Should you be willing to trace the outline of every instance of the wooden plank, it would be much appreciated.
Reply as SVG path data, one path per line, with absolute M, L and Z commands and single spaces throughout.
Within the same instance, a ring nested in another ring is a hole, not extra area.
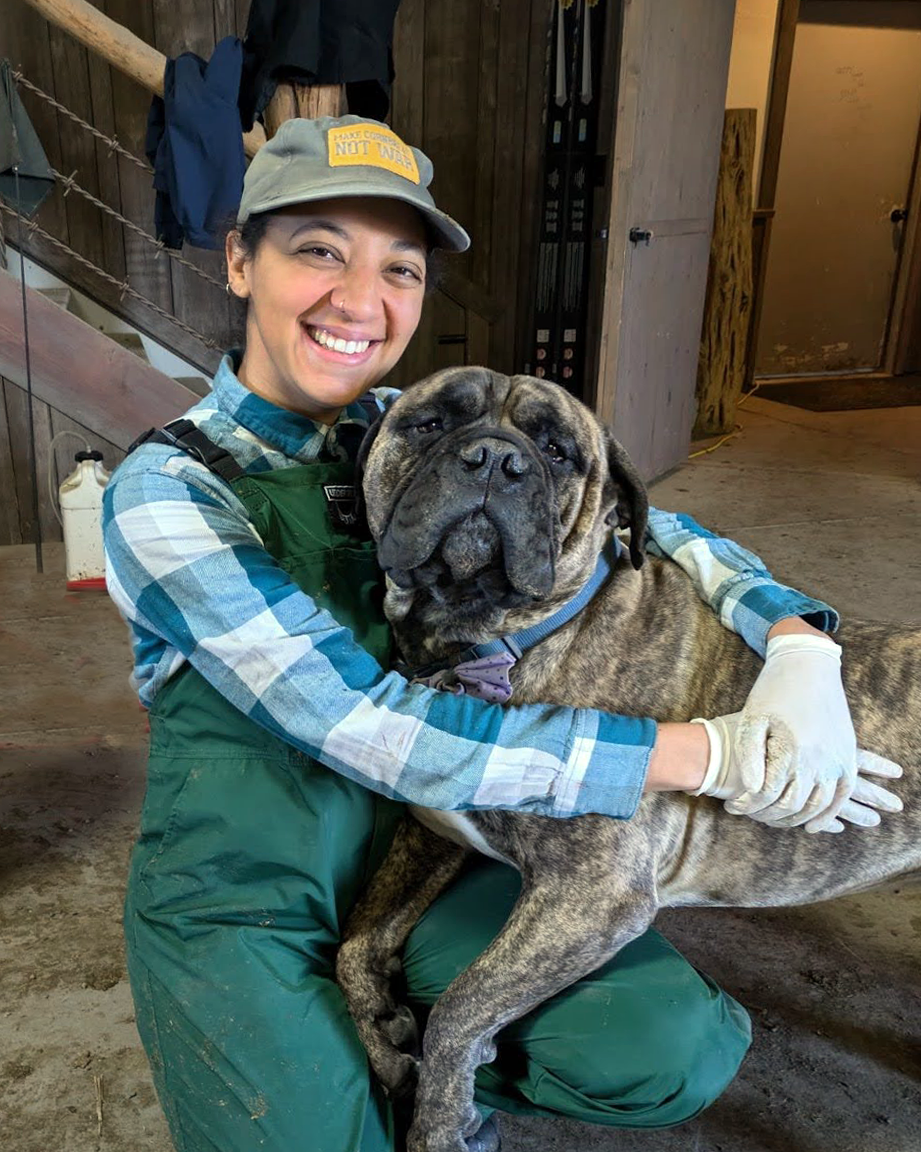
M 779 0 L 768 101 L 765 118 L 763 155 L 759 183 L 755 196 L 755 208 L 760 209 L 773 209 L 775 205 L 782 142 L 800 0 Z M 772 227 L 772 221 L 767 219 L 754 249 L 753 292 L 750 327 L 748 335 L 749 363 L 746 374 L 747 386 L 754 380 L 755 368 L 754 359 L 757 351 Z
M 477 78 L 476 136 L 473 163 L 474 176 L 472 213 L 468 221 L 461 220 L 471 235 L 472 245 L 468 273 L 473 282 L 484 286 L 489 284 L 494 240 L 492 212 L 496 174 L 496 118 L 499 70 L 502 65 L 499 55 L 499 0 L 485 0 L 480 6 L 479 33 L 479 61 L 475 74 Z
M 801 0 L 779 0 L 772 67 L 764 133 L 764 149 L 759 186 L 756 197 L 756 208 L 774 208 L 784 125 L 792 64 L 794 44 Z
M 50 51 L 48 23 L 22 0 L 10 0 L 4 7 L 3 18 L 4 40 L 3 51 L 16 69 L 22 71 L 26 78 L 49 94 L 53 94 L 54 74 Z M 58 114 L 48 103 L 22 87 L 20 96 L 50 163 L 54 167 L 61 171 L 61 155 Z M 54 192 L 45 200 L 35 218 L 41 226 L 63 239 L 67 239 L 66 213 L 61 189 L 55 188 Z M 7 239 L 16 241 L 16 227 L 7 219 L 6 223 Z
M 266 136 L 270 140 L 286 120 L 295 118 L 316 119 L 323 117 L 337 117 L 343 114 L 345 102 L 345 86 L 340 84 L 307 85 L 298 83 L 279 82 L 263 114 Z
M 750 391 L 753 386 L 757 345 L 755 335 L 758 331 L 764 298 L 764 284 L 766 279 L 767 253 L 769 246 L 774 210 L 766 209 L 753 211 L 752 228 L 752 301 L 749 313 L 749 324 L 746 342 L 746 360 L 744 376 L 743 391 Z
M 696 392 L 697 413 L 692 437 L 698 438 L 731 432 L 735 426 L 736 407 L 742 393 L 746 359 L 752 287 L 752 186 L 755 158 L 756 109 L 727 109 L 724 120 L 703 324 L 699 355 Z
M 431 373 L 434 369 L 437 336 L 436 327 L 436 292 L 426 297 L 420 322 L 402 358 L 383 383 L 393 387 L 404 389 Z
M 890 314 L 890 326 L 887 335 L 884 365 L 887 370 L 895 374 L 921 371 L 921 219 L 921 130 L 916 145 L 907 209 L 907 219 L 902 225 L 902 239 L 896 283 Z
M 245 37 L 246 30 L 251 2 L 251 0 L 234 0 L 235 20 L 235 25 L 236 35 L 242 39 Z
M 155 47 L 171 59 L 188 50 L 207 60 L 213 51 L 216 37 L 213 6 L 202 6 L 201 0 L 153 0 L 154 25 L 156 32 Z M 168 262 L 172 289 L 173 311 L 178 318 L 196 329 L 223 348 L 229 344 L 231 319 L 228 296 L 225 291 L 210 284 L 175 262 Z M 206 250 L 185 245 L 182 251 L 183 256 L 215 278 L 223 286 L 227 280 L 223 251 Z
M 600 411 L 599 402 L 599 368 L 604 319 L 604 305 L 608 247 L 609 224 L 612 214 L 612 184 L 610 177 L 613 167 L 610 152 L 614 141 L 620 83 L 623 4 L 617 0 L 609 6 L 606 16 L 602 64 L 603 81 L 600 87 L 597 132 L 597 148 L 600 164 L 604 165 L 606 180 L 595 189 L 593 204 L 594 233 L 589 252 L 589 305 L 586 324 L 586 354 L 582 400 L 596 411 Z
M 499 55 L 502 62 L 497 85 L 495 161 L 496 169 L 493 203 L 493 228 L 496 241 L 493 245 L 492 264 L 489 287 L 492 294 L 509 303 L 506 314 L 493 328 L 489 365 L 500 372 L 514 371 L 516 310 L 515 305 L 520 288 L 519 276 L 522 241 L 520 220 L 523 186 L 524 154 L 524 136 L 521 111 L 526 107 L 531 0 L 504 0 L 500 7 Z
M 192 403 L 189 391 L 107 337 L 32 289 L 27 289 L 33 388 L 36 397 L 94 428 L 108 440 L 124 448 L 141 432 L 150 426 L 158 426 L 182 414 Z M 0 273 L 0 373 L 22 388 L 25 380 L 20 283 L 7 273 Z
M 134 288 L 160 307 L 172 312 L 173 302 L 167 259 L 148 244 L 127 230 L 124 237 L 127 278 Z M 147 119 L 151 98 L 150 93 L 134 80 L 113 68 L 111 75 L 117 137 L 126 149 L 143 158 Z M 151 176 L 120 156 L 118 165 L 123 214 L 150 233 L 154 231 L 154 195 Z M 106 0 L 106 14 L 150 44 L 154 36 L 153 10 L 149 0 Z
M 433 323 L 435 335 L 431 367 L 427 367 L 426 371 L 438 371 L 445 368 L 466 364 L 466 349 L 467 323 L 464 309 L 441 293 L 435 293 L 433 300 Z
M 23 389 L 9 386 L 6 390 L 6 402 L 12 448 L 12 458 L 20 515 L 20 531 L 24 542 L 35 541 L 35 525 L 33 495 L 33 480 L 30 447 L 28 394 Z M 48 486 L 48 467 L 50 456 L 51 426 L 49 408 L 33 391 L 33 403 L 39 518 L 42 541 L 62 540 L 62 531 L 53 510 L 52 498 Z
M 213 23 L 215 44 L 228 35 L 234 36 L 238 35 L 236 28 L 237 16 L 235 0 L 213 0 Z
M 467 333 L 467 339 L 465 359 L 465 364 L 488 366 L 489 352 L 490 326 L 488 322 L 474 312 L 468 310 L 466 315 Z
M 115 137 L 116 131 L 111 68 L 94 58 L 88 58 L 87 70 L 89 75 L 91 115 L 87 119 L 99 130 L 109 137 Z M 121 193 L 117 155 L 101 141 L 95 139 L 96 167 L 100 199 L 113 208 L 121 212 Z M 103 269 L 122 280 L 125 275 L 125 246 L 123 228 L 117 220 L 102 214 Z M 104 6 L 104 0 L 100 0 L 100 7 Z
M 16 487 L 12 456 L 12 446 L 6 404 L 6 396 L 7 382 L 0 376 L 0 544 L 11 545 L 23 543 L 20 524 L 18 491 Z
M 507 305 L 488 292 L 482 287 L 461 274 L 455 269 L 453 260 L 449 260 L 448 265 L 443 269 L 439 282 L 439 287 L 442 292 L 464 308 L 473 310 L 493 324 L 507 314 Z
M 532 0 L 530 39 L 527 60 L 527 93 L 522 127 L 524 139 L 520 219 L 518 241 L 520 249 L 518 281 L 514 314 L 514 371 L 521 370 L 528 355 L 532 341 L 531 324 L 533 294 L 536 290 L 539 219 L 543 173 L 543 156 L 545 132 L 544 112 L 549 76 L 549 55 L 552 24 L 546 5 L 539 0 Z
M 422 146 L 434 164 L 435 175 L 432 187 L 438 206 L 462 223 L 473 219 L 475 182 L 469 178 L 477 157 L 477 85 L 471 80 L 478 75 L 479 53 L 479 23 L 475 16 L 476 6 L 451 0 L 428 0 L 426 8 L 424 67 L 425 102 Z M 452 258 L 453 267 L 465 275 L 469 275 L 470 255 L 465 254 Z
M 425 108 L 424 67 L 425 32 L 426 19 L 425 0 L 402 0 L 395 19 L 393 53 L 395 77 L 391 96 L 391 122 L 395 131 L 409 144 L 422 148 Z
M 53 247 L 40 236 L 26 231 L 24 235 L 24 247 L 27 255 L 68 283 L 77 286 L 116 315 L 124 319 L 207 374 L 212 376 L 220 359 L 220 350 L 211 348 L 199 339 L 178 328 L 170 317 L 162 317 L 144 304 L 122 295 L 119 286 L 114 286 L 79 264 L 77 260 Z M 9 241 L 15 239 L 16 222 L 6 217 Z M 135 280 L 141 280 L 141 291 L 145 285 L 138 275 Z
M 48 31 L 54 72 L 54 96 L 60 103 L 89 123 L 94 122 L 87 55 L 86 49 L 57 27 L 51 26 Z M 102 224 L 105 218 L 104 214 L 75 191 L 65 192 L 64 202 L 67 219 L 67 235 L 70 246 L 99 266 L 106 266 Z M 76 182 L 94 196 L 101 199 L 96 160 L 96 150 L 93 135 L 68 120 L 61 132 L 61 159 L 59 169 L 64 177 L 73 176 Z

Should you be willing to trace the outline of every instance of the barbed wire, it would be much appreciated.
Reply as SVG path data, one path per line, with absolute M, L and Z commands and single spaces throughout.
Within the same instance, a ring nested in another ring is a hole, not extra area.
M 196 275 L 220 290 L 225 292 L 225 284 L 173 250 L 169 249 L 164 242 L 157 239 L 132 221 L 94 196 L 74 179 L 76 172 L 66 177 L 49 165 L 50 170 L 55 177 L 65 188 L 64 195 L 74 191 L 105 213 L 119 222 L 151 246 L 157 249 L 158 253 L 164 253 L 172 261 L 190 270 Z
M 116 152 L 150 175 L 154 175 L 154 170 L 146 161 L 139 158 L 120 144 L 117 139 L 106 135 L 55 99 L 25 77 L 22 72 L 14 70 L 10 73 L 15 81 L 34 93 L 58 111 L 78 124 L 95 137 L 108 145 L 110 152 Z
M 190 261 L 180 255 L 120 213 L 94 196 L 74 180 L 76 172 L 67 178 L 52 168 L 52 174 L 65 185 L 65 195 L 72 190 L 126 227 L 160 252 L 164 252 L 174 262 L 192 271 L 195 275 L 223 291 L 225 285 Z M 123 156 L 153 177 L 154 169 L 123 147 L 117 139 L 107 136 L 27 79 L 21 72 L 13 71 L 12 75 L 17 84 L 21 84 L 97 138 L 108 145 L 109 150 Z
M 204 344 L 208 348 L 221 351 L 220 346 L 214 340 L 188 325 L 173 314 L 150 300 L 131 286 L 128 282 L 119 280 L 99 267 L 66 244 L 43 229 L 34 221 L 29 219 L 4 203 L 0 200 L 0 210 L 20 220 L 31 234 L 37 234 L 54 247 L 65 253 L 106 282 L 118 289 L 120 297 L 129 296 Z

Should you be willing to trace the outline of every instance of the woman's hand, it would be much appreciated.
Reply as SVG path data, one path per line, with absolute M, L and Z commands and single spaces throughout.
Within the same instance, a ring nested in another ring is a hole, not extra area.
M 880 823 L 879 811 L 899 811 L 902 805 L 896 796 L 864 777 L 871 775 L 892 779 L 902 774 L 899 765 L 858 748 L 840 674 L 841 648 L 825 636 L 806 626 L 807 634 L 775 634 L 769 639 L 765 664 L 740 713 L 703 722 L 710 738 L 710 761 L 702 784 L 695 792 L 725 799 L 727 810 L 779 828 L 806 825 L 807 831 L 841 831 L 841 819 L 865 827 Z

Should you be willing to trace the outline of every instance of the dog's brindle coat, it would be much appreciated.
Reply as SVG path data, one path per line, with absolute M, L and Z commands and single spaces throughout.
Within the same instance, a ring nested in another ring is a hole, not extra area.
M 771 906 L 808 903 L 867 889 L 918 871 L 921 860 L 921 633 L 915 629 L 851 623 L 841 629 L 844 681 L 860 746 L 902 763 L 904 813 L 885 816 L 878 827 L 830 835 L 775 829 L 726 813 L 720 803 L 679 793 L 647 794 L 630 821 L 594 816 L 560 820 L 497 810 L 458 814 L 453 820 L 421 810 L 416 814 L 443 835 L 411 819 L 404 821 L 389 855 L 346 927 L 336 973 L 375 1071 L 395 1097 L 417 1088 L 409 1152 L 469 1152 L 489 1145 L 475 1136 L 480 1122 L 472 1101 L 475 1069 L 493 1058 L 496 1031 L 607 961 L 651 924 L 659 907 L 688 905 Z M 457 652 L 462 644 L 522 629 L 549 615 L 574 595 L 590 574 L 611 524 L 630 525 L 632 543 L 605 586 L 573 621 L 526 653 L 511 672 L 515 703 L 549 702 L 677 722 L 741 710 L 761 665 L 759 657 L 714 617 L 679 566 L 640 554 L 647 508 L 644 487 L 625 454 L 588 409 L 550 382 L 466 368 L 441 372 L 405 392 L 368 436 L 361 452 L 367 515 L 388 579 L 386 609 L 403 653 L 414 667 Z M 421 1061 L 415 1055 L 413 1016 L 391 996 L 400 948 L 423 910 L 455 876 L 472 845 L 514 865 L 522 873 L 522 892 L 503 930 L 485 952 L 447 988 L 428 1018 Z

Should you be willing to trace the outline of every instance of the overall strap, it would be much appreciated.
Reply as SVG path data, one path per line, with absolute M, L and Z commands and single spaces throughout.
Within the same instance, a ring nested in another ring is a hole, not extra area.
M 244 470 L 233 458 L 227 450 L 217 445 L 189 419 L 184 417 L 167 424 L 160 429 L 150 429 L 135 440 L 128 449 L 128 455 L 143 443 L 160 443 L 172 446 L 186 452 L 228 483 L 244 476 Z
M 227 450 L 217 445 L 189 419 L 184 417 L 168 423 L 159 429 L 151 428 L 136 439 L 127 449 L 127 455 L 144 443 L 160 443 L 170 445 L 186 452 L 227 482 L 231 482 L 245 475 L 244 469 L 236 462 Z M 358 398 L 371 425 L 382 413 L 374 395 L 369 392 Z

